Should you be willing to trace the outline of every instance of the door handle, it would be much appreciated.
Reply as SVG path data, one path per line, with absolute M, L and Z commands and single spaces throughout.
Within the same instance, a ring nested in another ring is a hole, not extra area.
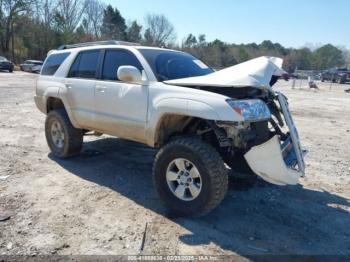
M 100 85 L 96 86 L 96 90 L 102 93 L 104 93 L 107 88 L 108 87 L 102 86 L 98 86 Z
M 65 82 L 66 87 L 69 89 L 73 88 L 72 87 L 72 82 Z

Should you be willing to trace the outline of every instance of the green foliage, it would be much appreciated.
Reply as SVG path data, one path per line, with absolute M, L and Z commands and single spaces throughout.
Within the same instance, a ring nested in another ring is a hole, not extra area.
M 343 65 L 345 62 L 342 51 L 339 49 L 330 44 L 328 44 L 318 49 L 314 52 L 314 59 L 313 64 L 316 69 L 325 69 L 329 67 L 333 67 Z
M 337 66 L 343 66 L 348 61 L 350 62 L 349 50 L 342 50 L 329 44 L 318 49 L 313 52 L 308 48 L 304 47 L 299 49 L 287 48 L 278 43 L 274 43 L 268 40 L 264 41 L 260 44 L 253 43 L 237 45 L 225 43 L 217 39 L 211 42 L 207 43 L 205 35 L 198 36 L 198 40 L 193 34 L 189 34 L 183 42 L 181 49 L 198 57 L 212 67 L 218 69 L 246 61 L 261 56 L 276 56 L 284 59 L 284 67 L 288 72 L 293 72 L 297 69 L 302 70 L 310 70 L 314 69 L 321 70 Z
M 138 24 L 136 20 L 132 22 L 130 26 L 127 30 L 127 34 L 126 36 L 127 40 L 131 42 L 135 42 L 138 43 L 142 41 L 142 36 L 141 34 L 142 30 L 142 26 Z
M 154 14 L 149 14 L 146 18 L 143 26 L 136 21 L 131 21 L 128 26 L 118 9 L 111 5 L 105 6 L 101 0 L 0 0 L 0 53 L 7 56 L 16 62 L 20 62 L 26 59 L 44 59 L 48 51 L 64 44 L 111 39 L 139 42 L 146 45 L 164 47 L 176 48 L 190 53 L 202 60 L 214 68 L 220 69 L 261 56 L 276 56 L 284 59 L 284 66 L 287 71 L 292 72 L 296 69 L 303 70 L 310 70 L 314 69 L 321 70 L 337 66 L 348 66 L 350 62 L 350 51 L 344 48 L 340 49 L 330 44 L 321 47 L 313 51 L 306 47 L 298 49 L 292 48 L 285 48 L 281 44 L 266 40 L 259 44 L 253 43 L 239 45 L 226 43 L 218 39 L 209 42 L 204 34 L 195 35 L 191 34 L 184 38 L 180 47 L 176 45 L 175 28 L 164 15 Z
M 125 23 L 125 19 L 122 16 L 117 8 L 114 8 L 110 5 L 108 5 L 104 12 L 103 22 L 101 31 L 102 33 L 102 38 L 105 39 L 111 39 L 126 40 L 126 31 L 127 27 Z

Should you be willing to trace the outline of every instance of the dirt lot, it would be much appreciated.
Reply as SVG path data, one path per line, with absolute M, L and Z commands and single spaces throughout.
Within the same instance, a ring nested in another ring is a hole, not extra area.
M 170 218 L 158 199 L 151 178 L 151 169 L 155 151 L 137 144 L 110 137 L 86 137 L 82 156 L 62 162 L 49 154 L 44 135 L 44 117 L 36 108 L 33 101 L 36 75 L 17 72 L 11 75 L 0 71 L 0 214 L 13 213 L 9 220 L 0 223 L 0 255 L 13 254 L 29 255 L 42 254 L 92 254 L 127 255 L 148 254 L 215 255 L 236 254 L 243 257 L 258 254 L 337 254 L 350 255 L 350 94 L 343 91 L 350 86 L 343 86 L 322 84 L 320 91 L 314 92 L 306 88 L 291 90 L 291 82 L 278 87 L 289 97 L 292 111 L 301 134 L 303 145 L 310 150 L 307 160 L 307 177 L 301 181 L 301 185 L 293 187 L 278 187 L 259 181 L 252 189 L 231 178 L 229 193 L 220 207 L 208 216 L 198 219 Z M 142 240 L 145 235 L 144 249 L 141 250 Z

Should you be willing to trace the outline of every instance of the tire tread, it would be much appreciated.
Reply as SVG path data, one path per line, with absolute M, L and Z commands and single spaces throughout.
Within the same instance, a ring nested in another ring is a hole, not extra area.
M 155 159 L 153 167 L 153 178 L 155 181 L 156 175 L 156 166 L 162 154 L 170 149 L 175 146 L 183 146 L 188 148 L 192 151 L 197 153 L 200 157 L 204 164 L 210 176 L 212 192 L 212 194 L 209 199 L 209 200 L 200 212 L 196 214 L 191 214 L 191 216 L 198 217 L 203 216 L 207 214 L 217 207 L 222 201 L 225 197 L 228 187 L 228 177 L 226 168 L 222 159 L 219 153 L 210 145 L 204 142 L 198 138 L 188 137 L 181 137 L 183 138 L 178 138 L 172 141 L 163 147 L 158 153 Z M 162 199 L 163 203 L 165 201 Z

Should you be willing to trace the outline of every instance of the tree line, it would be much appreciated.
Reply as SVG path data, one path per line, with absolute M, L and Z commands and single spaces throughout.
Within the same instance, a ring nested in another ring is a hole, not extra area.
M 142 24 L 138 20 L 126 21 L 117 8 L 110 5 L 105 5 L 101 0 L 0 0 L 0 54 L 7 56 L 17 63 L 27 59 L 44 59 L 48 51 L 64 44 L 114 39 L 140 43 L 144 45 L 173 48 L 189 52 L 213 67 L 218 69 L 230 66 L 263 55 L 283 57 L 285 61 L 285 68 L 292 73 L 295 69 L 304 70 L 320 70 L 338 66 L 350 65 L 350 55 L 348 50 L 339 48 L 329 44 L 313 49 L 307 47 L 299 48 L 286 48 L 279 44 L 266 40 L 259 44 L 254 43 L 238 45 L 224 42 L 220 40 L 207 41 L 204 34 L 196 35 L 190 34 L 179 44 L 176 37 L 175 28 L 165 15 L 158 14 L 147 14 Z

